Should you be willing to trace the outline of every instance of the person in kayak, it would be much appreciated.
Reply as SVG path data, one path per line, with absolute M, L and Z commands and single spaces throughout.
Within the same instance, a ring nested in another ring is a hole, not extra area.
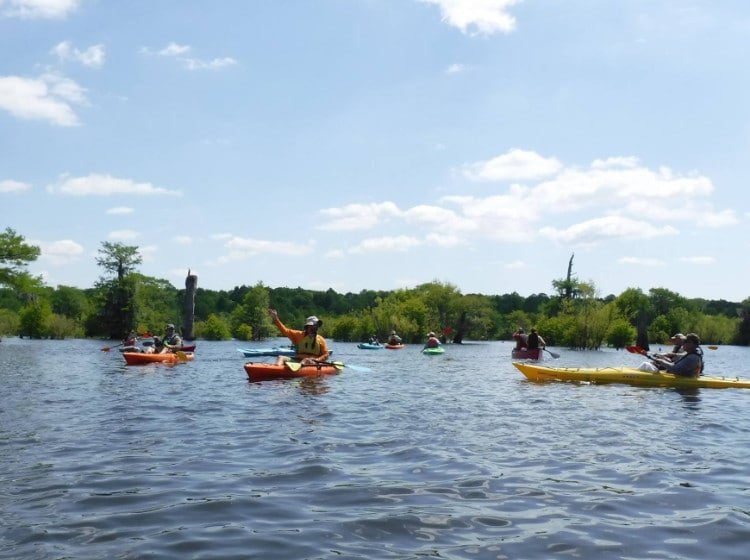
M 322 326 L 323 322 L 315 316 L 311 316 L 306 319 L 304 326 L 304 330 L 296 330 L 287 328 L 279 318 L 278 313 L 275 309 L 269 309 L 269 313 L 280 332 L 290 340 L 297 350 L 297 354 L 292 358 L 288 356 L 277 356 L 276 365 L 282 365 L 283 363 L 292 359 L 299 362 L 304 365 L 311 365 L 317 362 L 325 362 L 330 356 L 325 338 L 318 334 L 318 329 Z
M 682 344 L 682 349 L 685 353 L 678 356 L 675 361 L 664 358 L 654 357 L 653 362 L 656 367 L 669 373 L 681 376 L 692 377 L 697 377 L 702 374 L 704 366 L 702 349 L 700 347 L 700 340 L 698 335 L 694 333 L 688 333 L 685 338 Z
M 397 334 L 395 330 L 392 330 L 391 332 L 388 340 L 388 344 L 393 345 L 398 345 L 402 343 L 402 339 Z
M 526 349 L 528 342 L 528 337 L 525 333 L 524 328 L 520 327 L 513 333 L 512 338 L 516 341 L 516 350 Z
M 174 324 L 166 324 L 166 331 L 163 339 L 164 346 L 168 349 L 172 351 L 178 350 L 182 347 L 183 343 L 182 339 L 179 334 L 176 333 Z
M 171 351 L 165 344 L 163 339 L 155 335 L 152 339 L 152 345 L 148 347 L 144 350 L 144 353 L 155 354 L 162 354 L 167 353 Z
M 682 347 L 686 338 L 686 336 L 681 333 L 677 333 L 669 339 L 669 342 L 673 344 L 673 348 L 670 352 L 661 354 L 661 352 L 655 355 L 660 358 L 665 358 L 673 362 L 685 354 L 685 352 Z
M 428 337 L 426 342 L 424 348 L 436 348 L 440 346 L 441 345 L 440 341 L 436 336 L 434 332 L 430 331 L 427 336 Z
M 536 328 L 532 328 L 527 338 L 527 348 L 531 350 L 531 349 L 546 348 L 546 343 L 542 337 L 538 333 Z

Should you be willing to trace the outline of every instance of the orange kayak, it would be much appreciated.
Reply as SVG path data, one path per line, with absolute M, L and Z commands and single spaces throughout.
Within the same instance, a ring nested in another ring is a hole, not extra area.
M 154 354 L 150 353 L 132 352 L 125 352 L 122 354 L 125 359 L 127 365 L 138 365 L 161 362 L 166 363 L 178 363 L 184 361 L 181 356 L 182 354 L 188 360 L 192 360 L 195 354 L 191 353 L 185 353 L 181 352 L 180 355 L 173 353 Z
M 385 346 L 386 349 L 393 349 L 391 350 L 399 349 L 403 349 L 405 345 L 403 343 L 399 344 L 394 344 L 386 343 Z
M 298 363 L 290 362 L 283 365 L 264 363 L 249 362 L 244 365 L 244 368 L 250 381 L 261 381 L 279 379 L 290 379 L 295 378 L 337 374 L 344 367 L 339 365 L 327 364 L 307 365 L 303 366 Z

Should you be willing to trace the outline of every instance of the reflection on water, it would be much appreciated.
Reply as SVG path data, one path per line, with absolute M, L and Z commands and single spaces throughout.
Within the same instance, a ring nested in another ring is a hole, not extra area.
M 346 370 L 339 375 L 278 382 L 249 383 L 234 343 L 198 341 L 196 360 L 187 364 L 127 367 L 118 352 L 100 353 L 101 344 L 88 341 L 21 341 L 9 338 L 0 345 L 0 516 L 0 557 L 25 558 L 233 558 L 418 558 L 744 558 L 750 527 L 748 500 L 750 449 L 749 391 L 652 389 L 626 386 L 528 382 L 510 364 L 508 342 L 449 346 L 444 356 L 424 357 L 417 347 L 391 352 L 365 352 L 349 344 L 331 343 L 341 361 L 372 368 L 371 374 Z M 575 366 L 637 365 L 639 357 L 622 351 L 578 352 L 556 349 L 562 355 L 556 364 Z M 736 374 L 747 361 L 749 350 L 723 347 L 710 355 L 709 371 Z

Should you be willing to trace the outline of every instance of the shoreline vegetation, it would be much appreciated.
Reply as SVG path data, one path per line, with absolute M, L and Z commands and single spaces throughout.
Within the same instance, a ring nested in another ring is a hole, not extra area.
M 0 234 L 0 337 L 16 335 L 29 338 L 85 338 L 121 341 L 129 331 L 160 333 L 166 323 L 192 324 L 194 339 L 257 341 L 279 334 L 266 312 L 272 306 L 293 325 L 301 325 L 305 317 L 312 314 L 326 319 L 320 334 L 335 341 L 360 342 L 375 336 L 383 340 L 394 329 L 406 343 L 422 343 L 428 331 L 436 331 L 444 343 L 462 343 L 464 339 L 474 341 L 509 340 L 517 327 L 537 328 L 549 345 L 574 349 L 623 348 L 634 343 L 647 349 L 650 344 L 664 344 L 676 332 L 698 332 L 704 344 L 750 345 L 750 297 L 741 302 L 687 298 L 666 288 L 651 288 L 647 293 L 636 287 L 602 297 L 593 283 L 576 280 L 571 256 L 565 277 L 551 280 L 552 294 L 539 293 L 524 297 L 515 292 L 501 295 L 463 294 L 458 287 L 446 282 L 432 281 L 412 288 L 387 291 L 365 290 L 355 293 L 266 286 L 262 283 L 223 290 L 194 289 L 193 317 L 184 317 L 187 289 L 178 289 L 166 280 L 143 275 L 136 270 L 142 261 L 138 247 L 103 241 L 96 261 L 103 275 L 87 290 L 63 285 L 52 288 L 26 272 L 25 265 L 39 257 L 39 248 L 25 243 L 24 237 L 9 228 Z

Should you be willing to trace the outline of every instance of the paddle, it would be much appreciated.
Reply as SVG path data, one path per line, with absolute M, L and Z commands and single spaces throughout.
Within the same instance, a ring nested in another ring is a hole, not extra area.
M 184 351 L 176 351 L 174 353 L 180 362 L 181 361 L 188 361 L 189 359 L 187 355 Z
M 552 357 L 552 358 L 556 359 L 560 358 L 560 354 L 547 350 L 545 346 L 543 349 L 543 350 L 549 353 Z
M 346 368 L 351 369 L 355 371 L 366 372 L 371 372 L 371 369 L 363 366 L 359 366 L 350 364 L 345 364 L 339 361 L 334 362 L 316 362 L 317 365 L 328 366 L 332 366 L 339 370 Z M 296 372 L 300 370 L 304 366 L 299 362 L 290 361 L 286 361 L 285 364 L 290 370 Z
M 109 352 L 111 348 L 107 346 L 100 349 L 104 352 Z M 121 343 L 115 346 L 113 347 L 115 348 L 119 348 L 117 347 L 123 346 L 124 342 L 121 342 Z

